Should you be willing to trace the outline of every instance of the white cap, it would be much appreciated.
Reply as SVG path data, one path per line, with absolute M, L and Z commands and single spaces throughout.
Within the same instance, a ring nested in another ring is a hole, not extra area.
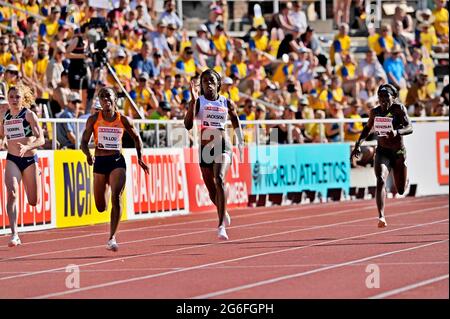
M 225 77 L 223 83 L 229 85 L 233 84 L 233 80 L 229 77 Z
M 201 24 L 197 29 L 197 31 L 209 32 L 208 31 L 208 29 L 205 24 Z

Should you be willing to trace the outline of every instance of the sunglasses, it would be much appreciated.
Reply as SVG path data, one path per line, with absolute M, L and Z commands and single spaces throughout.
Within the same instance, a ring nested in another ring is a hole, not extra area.
M 2 42 L 1 44 L 0 42 L 0 45 L 8 45 L 9 43 Z
M 13 75 L 14 75 L 18 76 L 19 74 L 19 72 L 17 71 L 6 71 L 9 73 Z
M 148 80 L 144 79 L 140 79 L 137 81 L 142 82 L 146 82 Z

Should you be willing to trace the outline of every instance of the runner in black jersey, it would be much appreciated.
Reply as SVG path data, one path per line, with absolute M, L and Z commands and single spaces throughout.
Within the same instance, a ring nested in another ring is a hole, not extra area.
M 377 179 L 376 200 L 379 216 L 378 227 L 382 228 L 387 226 L 384 211 L 386 193 L 385 186 L 387 178 L 391 170 L 393 170 L 393 175 L 398 194 L 404 194 L 408 180 L 407 176 L 406 153 L 405 147 L 403 141 L 403 136 L 413 133 L 412 125 L 405 106 L 397 101 L 398 93 L 397 89 L 390 84 L 380 85 L 378 92 L 378 97 L 380 105 L 370 111 L 369 121 L 364 128 L 351 154 L 352 157 L 361 155 L 360 145 L 367 137 L 373 128 L 378 136 L 378 143 L 375 158 L 375 174 Z

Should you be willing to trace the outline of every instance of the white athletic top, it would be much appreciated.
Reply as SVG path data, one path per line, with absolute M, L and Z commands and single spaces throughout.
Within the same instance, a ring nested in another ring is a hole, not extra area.
M 219 100 L 213 101 L 207 100 L 203 95 L 199 97 L 200 105 L 199 110 L 195 118 L 200 121 L 200 126 L 202 129 L 207 128 L 214 128 L 222 130 L 225 130 L 225 128 L 228 116 L 228 112 L 227 99 L 223 96 L 219 96 Z

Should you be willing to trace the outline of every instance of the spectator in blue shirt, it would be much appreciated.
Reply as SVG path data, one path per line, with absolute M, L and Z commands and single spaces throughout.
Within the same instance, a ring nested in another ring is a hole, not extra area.
M 398 90 L 406 88 L 406 77 L 407 79 L 406 71 L 403 59 L 401 55 L 402 52 L 400 46 L 395 45 L 392 51 L 390 56 L 384 61 L 383 65 L 386 72 L 389 83 L 395 86 Z
M 138 79 L 140 73 L 147 73 L 151 79 L 155 76 L 155 67 L 151 56 L 152 52 L 152 45 L 149 41 L 144 42 L 140 52 L 132 57 L 132 61 L 130 62 L 130 66 L 133 72 L 133 76 Z
M 74 123 L 57 123 L 57 139 L 60 145 L 60 148 L 66 148 L 75 149 L 76 139 L 76 127 Z M 72 119 L 77 118 L 79 109 L 81 102 L 81 98 L 79 93 L 74 92 L 69 95 L 67 107 L 61 112 L 57 114 L 57 118 Z

